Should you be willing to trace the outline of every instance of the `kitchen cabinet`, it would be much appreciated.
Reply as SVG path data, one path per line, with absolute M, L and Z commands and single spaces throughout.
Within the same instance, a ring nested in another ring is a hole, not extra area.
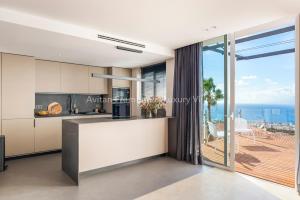
M 131 69 L 125 68 L 121 68 L 113 67 L 112 70 L 112 75 L 119 76 L 127 77 L 131 77 Z M 121 80 L 113 79 L 112 82 L 112 87 L 115 88 L 130 88 L 131 84 L 131 81 L 127 80 Z
M 58 62 L 47 61 L 41 60 L 36 60 L 36 74 L 35 78 L 36 84 L 36 90 L 34 90 L 38 93 L 47 92 L 61 92 L 61 72 L 60 63 Z
M 89 91 L 89 80 L 88 67 L 80 65 L 61 63 L 61 80 L 62 92 L 67 93 L 88 93 Z
M 110 117 L 112 116 L 109 114 L 105 115 L 100 115 L 74 116 L 56 117 L 36 118 L 35 121 L 35 132 L 34 143 L 35 151 L 36 153 L 41 152 L 51 151 L 54 150 L 58 150 L 62 148 L 62 120 L 67 119 L 93 118 Z
M 34 119 L 12 119 L 10 120 L 2 120 L 2 134 L 5 135 L 5 143 L 6 143 L 5 147 L 5 151 L 6 157 L 21 155 L 33 153 L 34 151 Z
M 2 119 L 28 118 L 33 118 L 34 114 L 35 100 L 35 61 L 33 57 L 23 56 L 3 53 L 2 56 L 2 115 Z
M 61 149 L 62 128 L 62 118 L 58 117 L 54 117 L 50 118 L 36 118 L 35 125 L 35 152 L 41 152 L 54 150 Z
M 107 94 L 108 92 L 107 88 L 108 86 L 108 80 L 104 78 L 95 78 L 91 77 L 91 74 L 94 73 L 103 74 L 107 74 L 107 69 L 102 67 L 89 67 L 89 93 L 94 94 Z

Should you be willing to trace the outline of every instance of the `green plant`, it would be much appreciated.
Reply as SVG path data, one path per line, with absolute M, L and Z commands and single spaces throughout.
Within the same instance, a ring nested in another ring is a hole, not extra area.
M 221 90 L 216 88 L 216 86 L 212 78 L 208 78 L 210 79 L 204 79 L 203 83 L 204 95 L 204 99 L 207 103 L 208 115 L 208 121 L 211 121 L 211 107 L 217 104 L 217 101 L 223 99 L 224 97 Z

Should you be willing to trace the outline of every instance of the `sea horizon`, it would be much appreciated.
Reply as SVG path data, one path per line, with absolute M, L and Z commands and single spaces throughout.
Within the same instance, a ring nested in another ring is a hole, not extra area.
M 250 104 L 252 103 L 241 103 L 235 105 L 235 116 L 245 118 L 247 121 L 255 123 L 256 122 L 262 123 L 263 122 L 270 123 L 291 124 L 295 124 L 295 108 L 294 104 L 274 104 L 256 103 Z M 223 121 L 224 119 L 224 104 L 220 103 L 212 107 L 211 111 L 213 120 Z M 208 112 L 207 111 L 207 105 L 204 105 L 204 111 Z

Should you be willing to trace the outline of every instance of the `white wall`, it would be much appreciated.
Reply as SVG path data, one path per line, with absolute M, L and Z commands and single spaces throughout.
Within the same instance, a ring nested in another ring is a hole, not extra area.
M 131 106 L 131 116 L 140 116 L 141 113 L 139 108 L 138 103 L 141 97 L 141 82 L 139 81 L 131 81 L 131 99 L 132 97 Z M 132 71 L 132 77 L 137 78 L 141 78 L 141 68 L 133 68 Z
M 173 83 L 174 77 L 175 59 L 173 58 L 166 61 L 166 93 L 167 99 L 166 112 L 167 116 L 171 116 L 172 114 L 172 102 L 170 101 L 173 97 Z

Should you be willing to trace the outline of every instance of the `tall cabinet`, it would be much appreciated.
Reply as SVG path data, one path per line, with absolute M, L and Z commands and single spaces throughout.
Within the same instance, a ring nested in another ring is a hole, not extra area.
M 34 119 L 11 119 L 7 120 L 2 120 L 2 132 L 5 136 L 5 152 L 7 157 L 18 155 L 20 155 L 29 154 L 34 152 L 34 137 L 35 133 L 34 126 Z
M 24 56 L 2 53 L 2 75 L 1 73 L 2 83 L 1 88 L 2 92 L 2 134 L 4 134 L 6 138 L 6 156 L 19 155 L 31 153 L 34 151 L 34 114 L 33 112 L 35 104 L 35 61 L 33 57 Z
M 2 119 L 16 119 L 33 118 L 34 114 L 33 112 L 35 104 L 35 61 L 33 57 L 22 56 L 18 55 L 6 54 L 2 54 Z
M 107 96 L 106 94 L 105 98 L 112 98 L 112 88 L 129 88 L 131 91 L 131 81 L 129 80 L 107 79 Z M 127 68 L 125 68 L 111 67 L 107 69 L 107 74 L 116 76 L 131 77 L 132 75 L 132 70 Z M 112 113 L 112 105 L 111 101 L 108 101 L 104 106 L 104 108 L 106 111 L 107 112 Z
M 107 94 L 108 81 L 105 79 L 94 78 L 89 74 L 93 73 L 106 74 L 107 68 L 87 66 L 34 59 L 34 57 L 24 56 L 4 53 L 0 53 L 0 124 L 1 134 L 5 135 L 6 149 L 6 157 L 19 156 L 34 153 L 50 151 L 61 149 L 62 117 L 48 118 L 34 118 L 35 98 L 35 93 L 72 93 L 76 94 L 80 93 L 87 94 Z M 127 87 L 127 81 L 122 81 L 117 83 L 122 86 Z
M 114 67 L 112 69 L 112 75 L 128 77 L 131 77 L 132 73 L 131 74 L 131 69 L 126 68 L 122 68 Z M 131 86 L 131 81 L 128 80 L 124 80 L 112 79 L 112 87 L 115 88 L 130 88 Z

